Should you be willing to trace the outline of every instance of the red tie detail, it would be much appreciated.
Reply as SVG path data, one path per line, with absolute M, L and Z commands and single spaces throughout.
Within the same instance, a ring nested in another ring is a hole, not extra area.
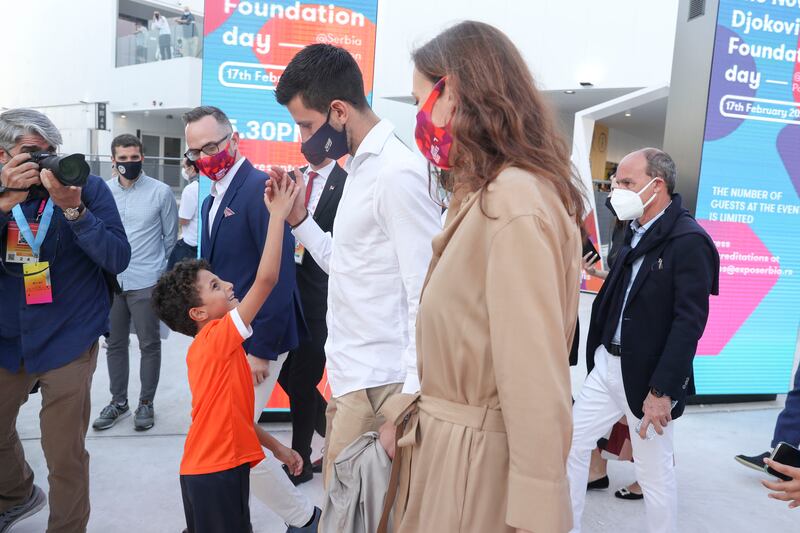
M 306 185 L 305 200 L 305 207 L 308 207 L 312 191 L 314 179 L 320 174 L 314 171 L 310 171 L 308 174 L 308 181 Z

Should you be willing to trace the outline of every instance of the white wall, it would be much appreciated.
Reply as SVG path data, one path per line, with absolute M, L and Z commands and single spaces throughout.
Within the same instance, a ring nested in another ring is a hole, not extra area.
M 655 86 L 669 81 L 678 0 L 569 0 L 537 0 L 531 3 L 520 0 L 440 0 L 433 6 L 429 0 L 379 0 L 374 99 L 375 111 L 394 122 L 402 139 L 412 144 L 415 110 L 410 105 L 387 101 L 383 97 L 410 94 L 412 67 L 409 53 L 445 28 L 461 20 L 472 19 L 489 22 L 507 33 L 526 57 L 541 89 L 575 88 L 580 81 L 590 81 L 598 88 Z M 0 18 L 0 48 L 7 51 L 3 58 L 4 82 L 13 72 L 13 83 L 0 83 L 0 107 L 64 105 L 85 101 L 109 101 L 109 112 L 155 109 L 151 101 L 163 102 L 162 108 L 192 107 L 200 102 L 200 70 L 197 59 L 185 58 L 161 63 L 115 68 L 117 0 L 38 0 L 32 3 L 4 1 Z M 151 0 L 147 4 L 177 7 L 183 4 L 177 0 Z M 198 15 L 202 10 L 202 0 L 185 0 Z
M 166 61 L 127 66 L 117 69 L 112 73 L 115 81 L 109 93 L 110 111 L 114 112 L 161 109 L 191 108 L 200 104 L 201 73 L 202 61 L 198 58 L 185 57 Z
M 643 148 L 650 147 L 660 148 L 663 141 L 663 136 L 654 135 L 648 138 L 632 135 L 621 129 L 610 128 L 609 131 L 606 161 L 618 163 L 626 155 L 632 152 Z
M 3 61 L 3 82 L 0 86 L 0 105 L 5 107 L 32 106 L 45 106 L 86 101 L 101 101 L 109 99 L 111 90 L 109 71 L 114 64 L 116 21 L 116 3 L 108 0 L 81 0 L 80 9 L 76 9 L 76 2 L 65 2 L 57 0 L 41 0 L 34 3 L 16 2 L 4 2 L 0 19 L 0 49 L 5 50 Z M 13 83 L 9 83 L 8 73 L 14 73 Z
M 65 149 L 89 152 L 90 141 L 87 127 L 94 127 L 93 118 L 88 126 L 74 114 L 74 104 L 81 102 L 108 102 L 108 122 L 112 129 L 111 133 L 99 132 L 98 149 L 106 154 L 105 139 L 116 133 L 111 113 L 123 111 L 182 108 L 190 108 L 200 104 L 201 59 L 189 58 L 115 68 L 117 0 L 37 0 L 31 3 L 3 1 L 0 23 L 0 49 L 5 50 L 0 87 L 0 106 L 8 108 L 19 107 L 37 107 L 49 115 L 65 134 Z M 203 12 L 203 0 L 184 0 L 197 15 Z M 178 1 L 149 1 L 151 6 L 170 6 L 174 9 L 180 9 Z

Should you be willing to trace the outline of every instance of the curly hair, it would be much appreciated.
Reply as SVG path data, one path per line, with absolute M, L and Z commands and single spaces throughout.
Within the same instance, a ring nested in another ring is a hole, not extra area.
M 197 333 L 197 324 L 189 317 L 189 309 L 203 305 L 196 284 L 199 270 L 210 270 L 210 266 L 207 261 L 194 259 L 178 262 L 172 270 L 164 273 L 160 278 L 152 294 L 152 302 L 158 316 L 163 321 L 173 330 L 188 336 L 194 337 Z

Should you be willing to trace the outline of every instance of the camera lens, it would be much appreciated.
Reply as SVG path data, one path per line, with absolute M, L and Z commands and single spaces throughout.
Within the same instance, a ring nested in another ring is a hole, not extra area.
M 61 158 L 58 164 L 59 176 L 57 176 L 59 180 L 62 184 L 67 185 L 81 186 L 85 185 L 90 169 L 82 154 L 74 154 Z

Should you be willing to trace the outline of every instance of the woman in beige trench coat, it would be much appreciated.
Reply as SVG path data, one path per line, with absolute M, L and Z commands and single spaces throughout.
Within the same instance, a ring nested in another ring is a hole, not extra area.
M 395 533 L 515 532 L 560 533 L 571 529 L 571 513 L 565 465 L 571 442 L 571 404 L 568 356 L 577 315 L 581 251 L 579 225 L 583 217 L 583 195 L 571 169 L 566 147 L 519 51 L 503 33 L 484 23 L 464 22 L 447 30 L 414 52 L 414 94 L 418 101 L 417 144 L 432 164 L 450 171 L 439 175 L 440 185 L 452 195 L 444 231 L 434 239 L 432 259 L 418 314 L 417 339 L 421 393 L 397 420 L 408 419 L 397 447 L 401 474 L 394 515 Z M 397 416 L 410 402 L 393 401 Z

